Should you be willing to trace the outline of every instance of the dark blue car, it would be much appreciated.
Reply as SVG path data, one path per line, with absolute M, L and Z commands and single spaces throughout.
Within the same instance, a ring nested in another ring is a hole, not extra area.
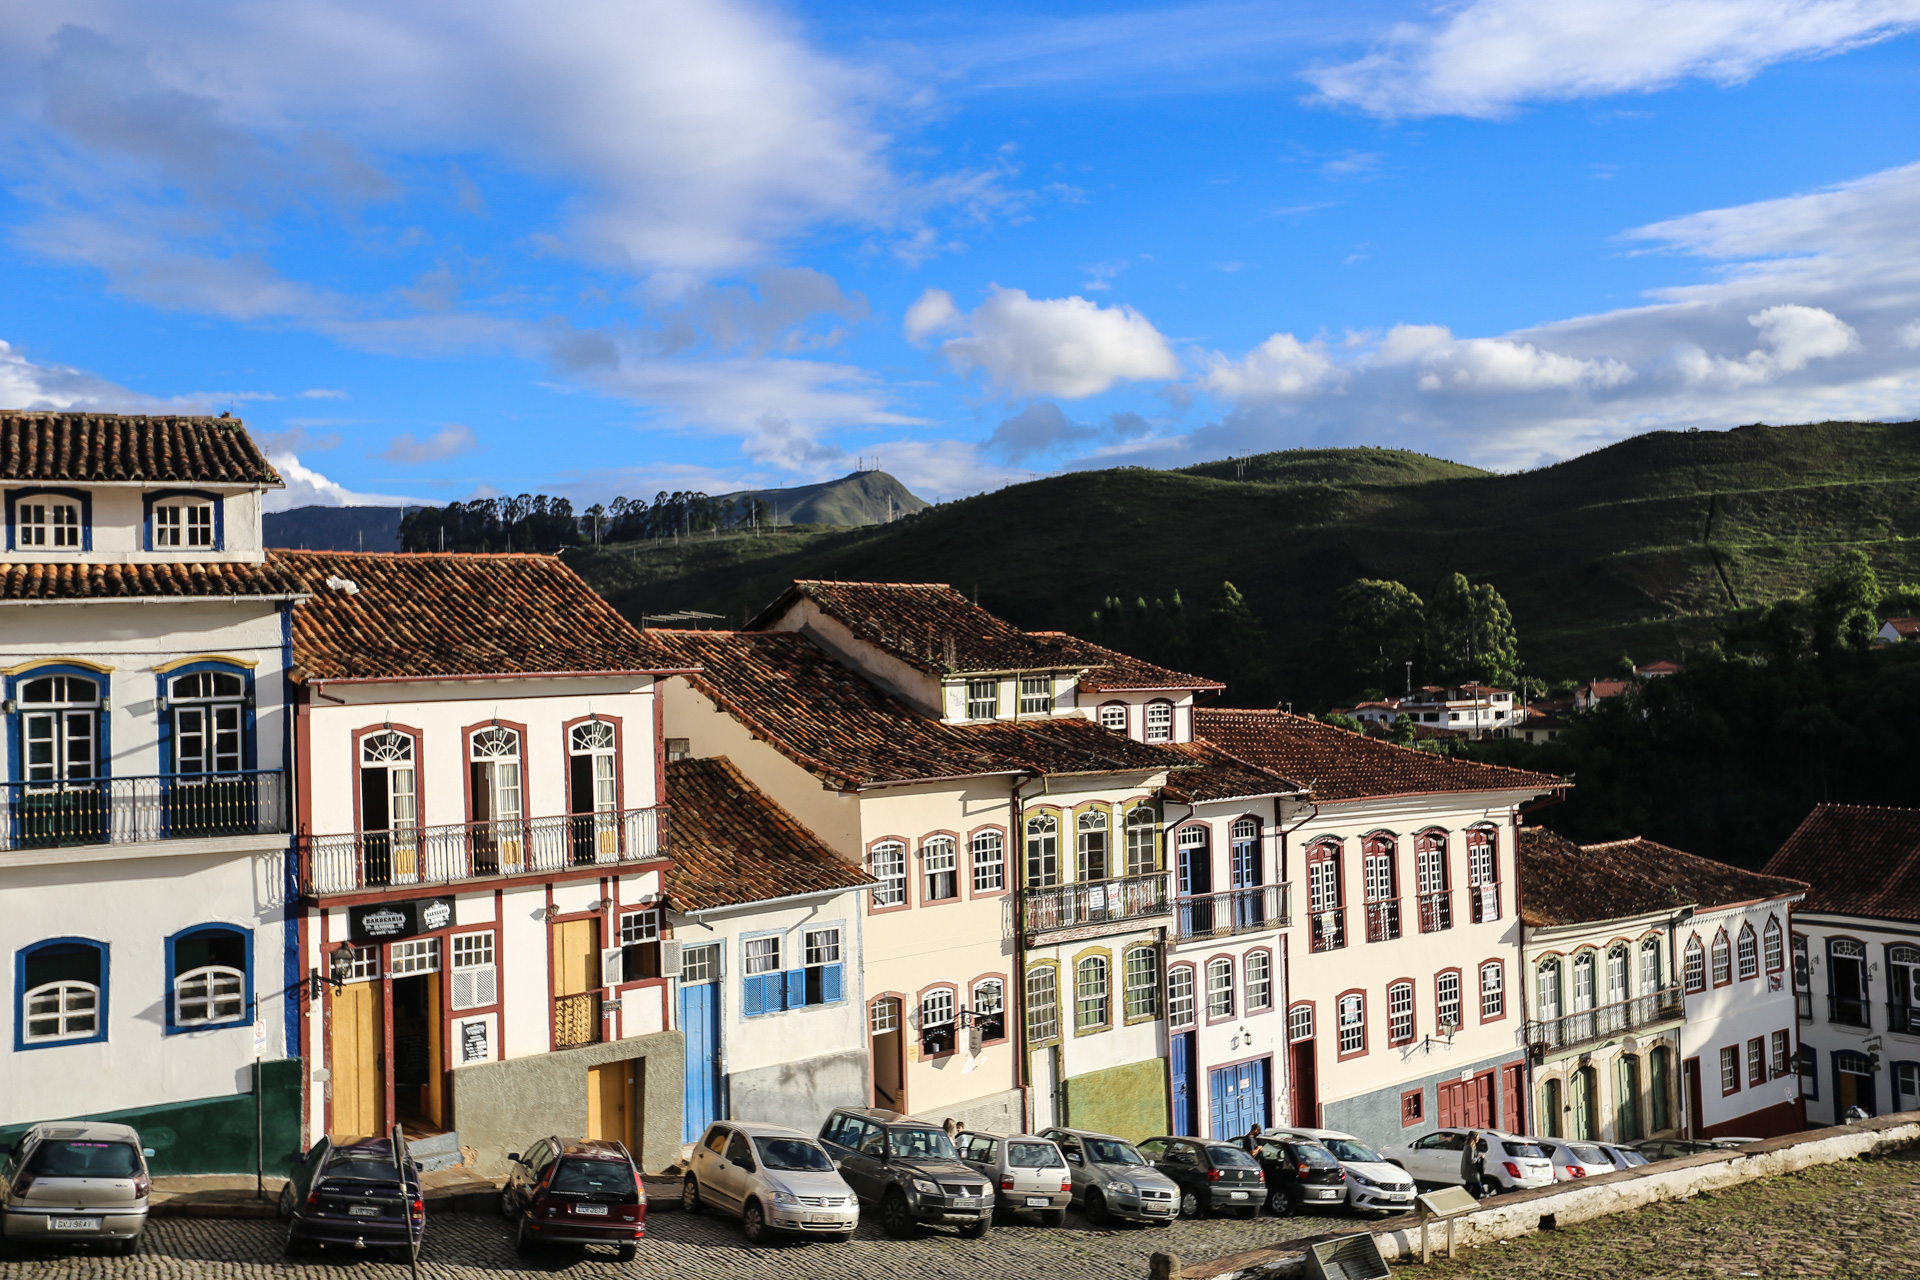
M 404 1175 L 396 1165 L 392 1141 L 387 1138 L 324 1139 L 299 1158 L 279 1201 L 279 1216 L 289 1224 L 285 1250 L 293 1256 L 315 1245 L 341 1245 L 363 1250 L 378 1249 L 405 1260 L 416 1252 L 424 1231 L 425 1215 L 418 1167 L 403 1153 Z

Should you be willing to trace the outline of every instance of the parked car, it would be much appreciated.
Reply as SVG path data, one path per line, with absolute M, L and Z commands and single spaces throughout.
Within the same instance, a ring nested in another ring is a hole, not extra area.
M 961 1134 L 958 1149 L 962 1160 L 982 1172 L 997 1189 L 997 1213 L 1002 1221 L 1017 1212 L 1033 1212 L 1043 1226 L 1056 1227 L 1063 1225 L 1072 1193 L 1072 1178 L 1062 1152 L 1051 1140 L 1037 1135 L 970 1132 Z
M 1615 1171 L 1622 1171 L 1650 1163 L 1645 1155 L 1629 1147 L 1612 1144 L 1598 1144 L 1602 1152 L 1608 1156 L 1613 1165 Z
M 1181 1194 L 1180 1204 L 1182 1217 L 1199 1218 L 1216 1211 L 1232 1211 L 1247 1219 L 1255 1216 L 1266 1197 L 1265 1176 L 1256 1160 L 1239 1146 L 1228 1142 L 1170 1136 L 1161 1136 L 1138 1144 L 1140 1151 L 1162 1173 L 1178 1184 Z
M 279 1216 L 289 1224 L 285 1250 L 292 1256 L 315 1244 L 346 1244 L 358 1249 L 382 1248 L 403 1259 L 417 1249 L 424 1233 L 425 1215 L 418 1167 L 403 1151 L 404 1173 L 397 1167 L 391 1139 L 363 1138 L 323 1139 L 296 1161 L 294 1171 L 279 1198 Z
M 1389 1212 L 1405 1211 L 1413 1209 L 1417 1190 L 1415 1182 L 1404 1170 L 1388 1163 L 1382 1155 L 1353 1135 L 1333 1130 L 1295 1128 L 1267 1130 L 1268 1137 L 1310 1139 L 1325 1147 L 1341 1164 L 1346 1174 L 1346 1199 L 1349 1208 L 1356 1212 Z
M 1333 1209 L 1345 1204 L 1347 1196 L 1347 1175 L 1339 1160 L 1326 1148 L 1316 1141 L 1294 1136 L 1284 1138 L 1268 1137 L 1259 1144 L 1255 1155 L 1265 1179 L 1267 1207 L 1276 1217 L 1311 1209 Z
M 1556 1181 L 1565 1181 L 1608 1174 L 1615 1171 L 1614 1163 L 1599 1144 L 1586 1141 L 1541 1138 L 1534 1141 L 1552 1163 Z
M 798 1130 L 767 1124 L 729 1122 L 712 1124 L 695 1147 L 682 1183 L 682 1206 L 689 1214 L 707 1208 L 738 1215 L 748 1242 L 759 1245 L 774 1231 L 845 1241 L 851 1237 L 859 1222 L 859 1200 L 836 1167 L 834 1158 L 813 1138 Z
M 523 1254 L 531 1254 L 543 1246 L 558 1244 L 604 1244 L 616 1246 L 621 1261 L 632 1261 L 645 1230 L 647 1200 L 639 1172 L 624 1145 L 616 1141 L 569 1139 L 553 1136 L 539 1140 L 522 1153 L 509 1154 L 511 1171 L 501 1191 L 500 1211 L 515 1223 L 515 1247 Z
M 1712 1151 L 1734 1149 L 1760 1140 L 1755 1138 L 1729 1138 L 1701 1139 L 1667 1138 L 1648 1139 L 1630 1145 L 1629 1150 L 1637 1151 L 1651 1161 L 1655 1161 Z
M 1113 1219 L 1148 1222 L 1169 1228 L 1178 1216 L 1180 1186 L 1155 1169 L 1134 1145 L 1113 1135 L 1086 1130 L 1051 1128 L 1041 1134 L 1055 1143 L 1063 1153 L 1071 1178 L 1071 1197 L 1096 1227 Z
M 139 1134 L 129 1126 L 107 1123 L 38 1124 L 24 1132 L 10 1149 L 0 1148 L 0 1252 L 19 1242 L 53 1243 L 92 1242 L 128 1256 L 135 1253 L 146 1223 L 151 1183 Z
M 1479 1131 L 1489 1142 L 1484 1166 L 1487 1183 L 1499 1190 L 1518 1190 L 1551 1185 L 1554 1180 L 1553 1164 L 1531 1138 L 1485 1129 Z M 1389 1162 L 1406 1170 L 1416 1181 L 1444 1185 L 1462 1185 L 1461 1160 L 1468 1128 L 1444 1128 L 1406 1144 L 1387 1147 L 1381 1152 Z
M 954 1225 L 964 1237 L 978 1238 L 990 1230 L 997 1194 L 980 1172 L 961 1162 L 947 1134 L 940 1128 L 890 1110 L 875 1108 L 838 1108 L 827 1117 L 819 1137 L 848 1185 L 862 1202 L 878 1205 L 883 1228 L 894 1238 L 911 1238 L 920 1224 Z

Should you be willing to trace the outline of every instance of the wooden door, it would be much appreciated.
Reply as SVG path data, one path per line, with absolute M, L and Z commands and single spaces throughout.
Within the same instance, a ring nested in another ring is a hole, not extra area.
M 428 1058 L 427 1079 L 423 1104 L 426 1117 L 431 1123 L 442 1128 L 450 1127 L 446 1111 L 445 1020 L 442 1010 L 442 975 L 438 971 L 424 974 Z
M 599 988 L 599 970 L 598 919 L 582 919 L 560 922 L 554 926 L 554 995 L 561 996 L 580 994 Z
M 1312 1038 L 1293 1043 L 1290 1048 L 1289 1079 L 1292 1109 L 1291 1123 L 1296 1127 L 1309 1128 L 1318 1126 L 1317 1084 L 1314 1045 Z
M 1469 1122 L 1464 1112 L 1464 1084 L 1456 1080 L 1438 1083 L 1436 1087 L 1437 1099 L 1437 1123 L 1440 1128 L 1465 1127 Z
M 332 1110 L 330 1133 L 337 1137 L 377 1135 L 382 1132 L 385 1096 L 384 1059 L 384 1022 L 381 984 L 377 982 L 349 982 L 333 999 L 328 1060 L 331 1076 Z
M 632 1150 L 632 1137 L 630 1129 L 630 1100 L 634 1085 L 634 1063 L 629 1060 L 601 1064 L 587 1069 L 588 1112 L 586 1138 L 624 1142 Z
M 1519 1063 L 1506 1065 L 1502 1070 L 1502 1105 L 1500 1117 L 1495 1123 L 1511 1133 L 1524 1134 L 1528 1132 L 1524 1115 L 1524 1101 L 1523 1068 Z
M 1689 1137 L 1698 1137 L 1702 1127 L 1703 1102 L 1699 1059 L 1695 1057 L 1683 1060 L 1683 1071 L 1688 1112 L 1686 1118 L 1687 1133 Z
M 1492 1071 L 1478 1074 L 1470 1083 L 1469 1093 L 1474 1118 L 1471 1122 L 1475 1127 L 1484 1128 L 1494 1127 L 1495 1118 L 1493 1097 L 1494 1079 Z

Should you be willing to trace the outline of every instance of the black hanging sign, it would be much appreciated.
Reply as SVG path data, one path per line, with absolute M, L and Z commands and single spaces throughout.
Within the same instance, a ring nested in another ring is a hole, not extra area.
M 358 942 L 395 940 L 444 928 L 453 922 L 453 899 L 448 897 L 408 901 L 368 904 L 349 907 L 349 931 L 351 940 Z

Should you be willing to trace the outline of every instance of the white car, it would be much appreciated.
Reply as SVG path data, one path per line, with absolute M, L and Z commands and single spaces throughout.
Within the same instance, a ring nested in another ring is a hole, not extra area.
M 1612 1160 L 1600 1144 L 1587 1141 L 1541 1138 L 1535 1142 L 1553 1163 L 1555 1181 L 1564 1181 L 1605 1175 L 1616 1171 Z
M 770 1124 L 728 1121 L 712 1124 L 696 1147 L 682 1181 L 682 1209 L 690 1214 L 709 1208 L 740 1217 L 747 1242 L 759 1246 L 775 1232 L 824 1236 L 841 1242 L 851 1238 L 859 1223 L 859 1202 L 850 1186 L 842 1178 L 833 1159 L 810 1134 Z
M 1650 1163 L 1647 1157 L 1634 1149 L 1613 1144 L 1598 1144 L 1602 1152 L 1607 1155 L 1612 1162 L 1615 1171 L 1623 1171 Z
M 1478 1130 L 1489 1142 L 1485 1162 L 1485 1180 L 1499 1190 L 1527 1189 L 1552 1185 L 1554 1178 L 1553 1164 L 1532 1138 L 1491 1130 Z M 1407 1144 L 1386 1148 L 1382 1153 L 1388 1162 L 1402 1168 L 1420 1182 L 1461 1186 L 1461 1157 L 1469 1129 L 1447 1127 Z
M 1320 1143 L 1340 1162 L 1347 1175 L 1347 1204 L 1352 1211 L 1405 1211 L 1414 1208 L 1416 1185 L 1405 1170 L 1387 1162 L 1384 1157 L 1353 1135 L 1333 1130 L 1302 1128 L 1274 1128 L 1266 1131 L 1267 1137 L 1308 1139 Z

